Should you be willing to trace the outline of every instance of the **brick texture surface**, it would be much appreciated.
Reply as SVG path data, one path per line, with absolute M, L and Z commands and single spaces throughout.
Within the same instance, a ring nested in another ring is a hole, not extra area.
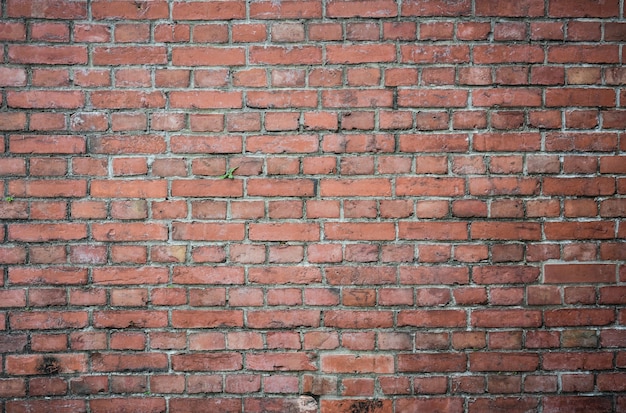
M 0 412 L 103 413 L 107 412 L 394 413 L 422 412 L 626 412 L 626 20 L 623 0 L 5 0 L 0 11 Z

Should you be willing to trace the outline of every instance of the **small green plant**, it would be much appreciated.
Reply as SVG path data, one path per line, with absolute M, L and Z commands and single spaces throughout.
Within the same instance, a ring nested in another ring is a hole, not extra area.
M 9 197 L 5 197 L 5 201 L 10 203 L 11 202 L 15 201 L 13 200 L 15 199 L 11 196 L 7 196 Z
M 235 168 L 229 168 L 223 175 L 218 178 L 221 179 L 234 179 L 233 172 L 238 169 L 238 167 L 233 167 Z

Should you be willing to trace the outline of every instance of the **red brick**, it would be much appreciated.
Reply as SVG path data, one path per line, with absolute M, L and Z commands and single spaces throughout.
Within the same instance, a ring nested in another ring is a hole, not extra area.
M 418 112 L 416 115 L 416 125 L 417 129 L 426 131 L 429 130 L 444 130 L 448 129 L 449 121 L 449 117 L 447 112 L 439 111 L 425 111 L 423 112 Z
M 0 86 L 5 87 L 17 87 L 26 85 L 26 73 L 25 69 L 15 68 L 0 68 Z
M 459 245 L 455 247 L 454 253 L 454 257 L 457 261 L 464 262 L 479 262 L 484 260 L 488 258 L 488 250 L 487 246 L 479 245 Z
M 232 267 L 213 267 L 210 272 L 203 267 L 189 267 L 175 266 L 173 272 L 172 281 L 176 284 L 201 284 L 206 285 L 235 284 L 243 284 L 244 276 L 242 268 Z
M 121 109 L 144 108 L 163 108 L 165 105 L 165 97 L 162 92 L 124 91 L 95 91 L 91 93 L 91 101 L 94 107 L 106 109 Z
M 376 267 L 374 266 L 358 270 L 354 267 L 331 267 L 326 270 L 326 276 L 330 285 L 369 285 L 392 284 L 395 282 L 396 276 L 396 272 L 394 268 L 390 267 Z
M 48 312 L 11 313 L 10 324 L 11 328 L 19 330 L 24 329 L 53 329 L 76 328 L 82 328 L 86 326 L 87 322 L 87 313 L 75 311 L 58 312 L 54 311 L 46 311 Z
M 611 133 L 602 133 L 596 134 L 571 132 L 567 133 L 546 133 L 546 151 L 595 151 L 602 152 L 613 151 L 617 146 L 617 137 Z
M 361 134 L 351 135 L 345 135 L 330 134 L 323 137 L 322 148 L 324 152 L 340 153 L 353 152 L 361 153 L 362 152 L 393 152 L 395 142 L 392 135 L 383 134 L 365 135 Z
M 405 178 L 401 177 L 396 179 L 396 195 L 401 196 L 457 196 L 463 194 L 465 189 L 465 179 L 461 178 L 433 178 L 429 177 L 411 178 Z
M 370 130 L 374 129 L 375 123 L 374 116 L 374 112 L 350 112 L 342 115 L 341 121 L 341 128 L 344 130 Z
M 176 91 L 172 91 L 170 94 L 170 104 L 172 108 L 201 109 L 234 108 L 242 108 L 242 96 L 241 92 L 211 91 L 196 91 L 192 92 Z
M 163 240 L 167 239 L 167 228 L 163 225 L 158 224 L 128 223 L 122 224 L 92 224 L 91 228 L 93 238 L 98 241 L 136 241 Z
M 374 196 L 391 196 L 391 186 L 389 180 L 380 178 L 356 179 L 344 179 L 339 180 L 329 180 L 331 179 L 322 180 L 320 184 L 320 192 L 321 196 L 332 197 Z
M 505 353 L 483 352 L 477 352 L 469 355 L 469 360 L 471 371 L 532 371 L 536 370 L 539 365 L 539 358 L 537 354 L 527 353 Z
M 320 64 L 322 60 L 322 48 L 315 46 L 306 46 L 295 48 L 279 46 L 251 46 L 249 53 L 249 60 L 251 64 L 287 65 L 300 64 L 306 64 L 313 65 Z
M 598 369 L 600 370 L 610 368 L 611 364 L 611 353 L 603 352 L 592 353 L 572 352 L 568 353 L 560 352 L 554 352 L 544 356 L 543 365 L 544 369 L 549 370 L 593 370 Z
M 26 176 L 26 162 L 24 159 L 10 158 L 0 160 L 0 175 L 7 176 L 13 175 L 22 176 Z M 7 217 L 13 213 L 8 211 L 9 207 L 3 215 Z M 15 210 L 15 205 L 20 205 L 20 203 L 16 204 L 13 204 Z M 24 208 L 25 215 L 28 215 Z M 7 201 L 7 206 L 11 206 L 8 203 Z M 10 203 L 14 200 L 9 200 Z
M 469 272 L 467 268 L 459 267 L 433 266 L 431 267 L 420 266 L 422 267 L 400 267 L 400 280 L 401 284 L 415 284 L 419 285 L 424 284 L 467 284 L 469 280 Z
M 596 412 L 609 412 L 613 411 L 610 398 L 598 396 L 551 396 L 545 398 L 543 404 L 545 412 L 552 413 L 570 412 L 575 413 L 581 413 L 591 409 Z
M 8 308 L 11 307 L 26 307 L 26 297 L 24 291 L 16 290 L 8 290 L 0 292 L 0 298 L 2 298 L 3 305 Z
M 27 339 L 26 335 L 21 334 L 9 335 L 4 334 L 0 340 L 0 347 L 4 353 L 11 353 L 16 352 L 18 353 L 23 352 L 26 347 L 27 343 L 26 339 Z
M 543 186 L 543 192 L 547 195 L 570 195 L 587 196 L 610 195 L 615 194 L 615 182 L 613 178 L 605 177 L 597 178 L 545 178 Z
M 614 238 L 615 228 L 613 222 L 597 221 L 599 222 L 550 222 L 544 224 L 544 231 L 547 239 L 561 240 L 588 239 L 610 239 Z
M 466 90 L 444 89 L 400 89 L 398 92 L 398 107 L 415 107 L 426 108 L 437 107 L 445 108 L 452 107 L 465 107 L 468 99 L 468 94 Z
M 302 42 L 305 38 L 305 27 L 303 24 L 295 23 L 279 23 L 272 25 L 271 32 L 272 40 L 276 42 Z
M 239 327 L 243 326 L 243 312 L 238 310 L 229 311 L 215 310 L 176 310 L 172 312 L 172 326 L 179 328 L 204 328 L 227 327 Z
M 613 324 L 614 316 L 612 312 L 602 309 L 593 310 L 595 309 L 573 310 L 567 310 L 551 310 L 545 314 L 546 319 L 545 322 L 547 326 L 556 326 L 601 325 Z
M 550 89 L 546 90 L 545 102 L 547 107 L 577 106 L 582 107 L 610 107 L 615 106 L 616 100 L 615 92 L 611 89 L 596 88 L 591 94 L 587 89 L 561 88 L 559 89 Z
M 318 370 L 314 363 L 316 357 L 311 353 L 299 353 L 256 353 L 249 354 L 246 358 L 246 367 L 251 370 L 264 371 L 307 371 Z
M 0 24 L 0 39 L 3 41 L 22 41 L 26 40 L 26 28 L 24 23 L 14 22 L 4 22 Z
M 267 224 L 259 223 L 249 225 L 249 236 L 251 240 L 262 241 L 315 241 L 320 239 L 319 224 L 294 223 L 269 223 Z
M 280 179 L 275 178 L 271 179 L 249 179 L 247 187 L 248 195 L 255 196 L 275 197 L 279 196 L 294 197 L 307 197 L 314 196 L 314 183 L 312 180 L 294 179 Z
M 0 394 L 3 398 L 20 397 L 24 397 L 26 394 L 26 389 L 25 380 L 20 379 L 16 378 L 8 378 L 0 381 Z
M 9 59 L 12 63 L 23 64 L 44 64 L 48 65 L 53 64 L 87 64 L 87 49 L 83 46 L 49 46 L 44 47 L 32 45 L 11 45 L 8 54 Z
M 418 290 L 417 291 L 417 296 L 416 304 L 419 305 L 428 307 L 438 305 L 444 305 L 450 302 L 450 290 L 443 288 L 423 288 Z
M 335 18 L 368 17 L 372 18 L 383 17 L 393 17 L 397 16 L 397 7 L 395 2 L 390 0 L 363 1 L 359 0 L 349 1 L 342 0 L 338 1 L 330 1 L 326 7 L 326 17 Z
M 167 63 L 166 48 L 157 46 L 126 46 L 106 47 L 95 47 L 92 53 L 94 64 L 102 66 L 109 65 L 119 65 L 162 64 Z M 116 29 L 116 37 L 118 31 Z
M 29 90 L 27 91 L 8 91 L 6 100 L 9 107 L 28 109 L 75 109 L 83 106 L 85 99 L 83 92 L 77 91 L 67 91 Z
M 544 282 L 549 283 L 585 283 L 596 282 L 607 283 L 615 282 L 615 266 L 610 264 L 546 264 L 544 268 Z
M 539 134 L 522 132 L 519 133 L 511 132 L 505 133 L 482 133 L 474 135 L 474 149 L 478 151 L 534 151 L 539 150 L 541 142 L 541 137 Z
M 478 0 L 476 3 L 476 15 L 483 16 L 516 17 L 542 17 L 544 14 L 544 3 L 539 0 L 524 0 L 514 4 L 503 5 L 493 0 Z
M 94 18 L 99 20 L 118 19 L 140 20 L 147 19 L 153 20 L 160 19 L 164 19 L 168 17 L 168 7 L 166 2 L 162 0 L 142 3 L 138 6 L 131 1 L 125 0 L 96 0 L 92 6 L 92 14 Z
M 541 63 L 544 59 L 544 52 L 543 47 L 531 45 L 479 45 L 474 47 L 474 63 L 479 64 L 521 63 Z
M 160 180 L 145 181 L 125 180 L 98 180 L 91 183 L 91 195 L 98 198 L 125 197 L 152 198 L 165 198 L 167 190 L 167 182 Z
M 129 113 L 111 113 L 111 128 L 113 132 L 127 131 L 142 130 L 146 129 L 147 125 L 147 118 L 146 114 L 142 113 L 134 112 Z M 108 138 L 112 141 L 124 142 L 123 138 L 114 139 Z
M 501 107 L 516 107 L 537 106 L 541 106 L 541 89 L 509 88 L 499 88 L 497 89 L 475 89 L 472 94 L 472 100 L 474 105 L 479 107 L 483 106 L 488 107 L 496 106 Z
M 474 222 L 471 227 L 471 239 L 488 239 L 511 240 L 539 240 L 541 237 L 541 227 L 539 223 L 529 222 L 497 222 Z
M 599 2 L 595 0 L 577 0 L 573 2 L 562 0 L 556 0 L 549 3 L 548 16 L 553 17 L 617 17 L 619 13 L 619 5 L 618 1 L 614 0 L 603 2 Z
M 127 406 L 131 405 L 136 409 L 141 409 L 141 411 L 148 413 L 158 413 L 164 411 L 165 407 L 165 400 L 162 398 L 151 398 L 124 398 L 100 399 L 90 400 L 89 403 L 91 411 L 95 413 L 104 413 L 114 410 L 118 411 L 123 409 Z
M 495 411 L 500 410 L 513 412 L 532 411 L 538 409 L 539 404 L 540 402 L 538 398 L 522 397 L 523 398 L 513 397 L 503 397 L 502 396 L 493 399 L 483 398 L 477 398 L 471 401 L 469 405 L 469 412 L 474 413 L 484 411 Z M 509 379 L 506 375 L 505 379 Z
M 102 311 L 94 313 L 94 326 L 101 328 L 123 328 L 132 327 L 147 328 L 164 327 L 168 324 L 166 312 L 160 311 L 125 311 L 119 310 L 117 311 Z
M 59 240 L 65 241 L 83 239 L 87 237 L 86 224 L 73 224 L 67 223 L 65 224 L 9 224 L 7 229 L 8 239 L 12 240 L 32 242 L 37 242 Z
M 476 196 L 511 195 L 538 195 L 540 188 L 540 180 L 533 178 L 511 178 L 505 177 L 483 178 L 478 177 L 469 179 L 469 193 Z
M 351 355 L 337 355 L 330 354 L 321 356 L 321 368 L 323 372 L 344 373 L 389 373 L 393 372 L 393 359 L 387 355 L 361 355 L 358 357 Z
M 245 3 L 242 1 L 231 1 L 226 4 L 216 1 L 211 1 L 206 4 L 186 3 L 176 3 L 172 10 L 172 15 L 175 20 L 221 20 L 240 19 L 245 17 Z
M 419 25 L 420 37 L 421 40 L 452 40 L 454 32 L 454 24 L 451 22 L 426 22 Z
M 398 372 L 456 372 L 465 371 L 467 362 L 466 355 L 462 354 L 448 354 L 426 353 L 420 354 L 402 354 L 398 356 Z
M 462 310 L 402 310 L 398 315 L 397 326 L 429 327 L 427 328 L 461 327 L 466 324 L 466 313 Z
M 445 0 L 431 0 L 425 1 L 411 0 L 402 4 L 401 16 L 465 16 L 470 14 L 472 9 L 471 1 L 467 0 L 461 0 L 450 3 Z
M 255 329 L 281 329 L 299 327 L 315 327 L 319 326 L 320 318 L 320 311 L 312 310 L 274 310 L 272 311 L 258 310 L 248 311 L 247 318 L 247 327 Z
M 486 266 L 473 268 L 472 279 L 479 284 L 528 284 L 537 280 L 540 273 L 539 269 L 534 267 L 520 266 Z
M 325 237 L 329 240 L 390 240 L 395 239 L 395 226 L 391 223 L 327 223 L 325 226 Z
M 569 21 L 567 28 L 567 39 L 571 41 L 599 41 L 601 37 L 601 28 L 599 23 L 591 22 Z
M 33 70 L 32 81 L 33 86 L 51 87 L 58 86 L 69 86 L 69 72 L 65 69 L 37 69 Z
M 86 191 L 86 181 L 82 180 L 30 180 L 26 181 L 18 180 L 10 181 L 8 190 L 11 195 L 21 197 L 80 197 L 85 195 Z
M 244 228 L 243 224 L 229 224 L 197 223 L 174 222 L 172 226 L 172 237 L 176 240 L 215 240 L 239 240 L 243 239 L 244 233 Z
M 322 105 L 326 108 L 359 108 L 382 107 L 391 107 L 393 98 L 391 91 L 387 90 L 330 90 L 322 92 Z
M 458 40 L 486 40 L 491 30 L 490 24 L 483 22 L 459 22 L 457 25 L 457 32 L 456 32 Z
M 351 45 L 330 45 L 326 46 L 326 62 L 330 64 L 350 64 L 373 63 L 394 62 L 396 53 L 394 45 L 388 44 L 365 44 L 363 45 L 357 44 Z
M 74 26 L 74 40 L 77 42 L 109 42 L 111 39 L 111 30 L 108 25 L 100 24 L 84 24 L 76 23 Z M 81 72 L 84 74 L 87 72 Z
M 139 268 L 127 267 L 110 267 L 106 268 L 97 268 L 93 270 L 93 282 L 97 284 L 110 285 L 156 284 L 165 282 L 167 278 L 167 269 L 156 267 L 143 267 Z
M 296 90 L 286 91 L 281 90 L 277 91 L 251 91 L 247 93 L 247 98 L 246 102 L 248 107 L 255 108 L 312 108 L 317 106 L 317 94 L 311 91 L 305 90 Z M 235 107 L 241 107 L 240 105 Z
M 436 61 L 442 64 L 465 63 L 469 62 L 469 47 L 464 45 L 440 46 L 422 45 L 418 46 L 404 45 L 400 47 L 401 57 L 401 62 L 406 63 L 429 63 Z M 420 29 L 421 36 L 424 36 L 423 24 Z
M 69 412 L 83 413 L 87 412 L 86 402 L 83 400 L 69 399 L 42 399 L 38 400 L 17 400 L 7 401 L 6 407 L 8 411 L 17 412 L 40 412 L 55 411 L 61 413 L 71 413 Z
M 571 85 L 596 85 L 601 84 L 601 72 L 599 67 L 573 67 L 566 70 L 567 83 Z M 558 50 L 554 53 L 558 52 Z
M 398 236 L 400 239 L 419 240 L 467 240 L 467 223 L 457 222 L 400 222 L 398 225 Z
M 208 47 L 204 46 L 202 47 L 174 47 L 172 51 L 172 64 L 176 66 L 239 66 L 245 64 L 245 50 L 241 48 Z M 197 30 L 193 30 L 195 36 Z
M 191 413 L 202 409 L 209 408 L 209 409 L 222 411 L 225 413 L 236 413 L 241 411 L 242 407 L 242 399 L 228 398 L 218 398 L 212 397 L 208 399 L 202 398 L 172 398 L 170 401 L 170 408 L 173 413 Z
M 13 283 L 18 285 L 23 284 L 30 284 L 35 283 L 53 285 L 84 284 L 87 282 L 87 275 L 86 271 L 82 269 L 58 267 L 50 268 L 11 268 L 9 272 L 9 280 Z
M 15 113 L 12 112 L 8 113 L 0 114 L 0 130 L 6 131 L 15 130 L 21 130 L 25 129 L 26 118 L 24 113 L 15 112 Z
M 491 293 L 490 304 L 497 305 L 519 305 L 523 303 L 524 299 L 524 290 L 521 288 L 492 288 Z M 509 343 L 502 344 L 498 338 L 499 337 L 508 333 L 495 333 L 490 336 L 489 344 L 491 348 L 509 348 Z M 517 348 L 521 347 L 521 344 L 515 347 Z M 521 337 L 519 341 L 521 342 Z
M 497 23 L 494 30 L 494 40 L 499 41 L 525 40 L 527 34 L 526 25 L 524 24 L 512 22 Z M 527 72 L 527 68 L 520 68 L 520 72 Z
M 516 327 L 539 327 L 542 323 L 541 311 L 523 310 L 476 310 L 472 312 L 472 317 L 471 322 L 473 326 L 494 328 L 507 326 Z
M 495 73 L 496 77 L 495 81 L 497 84 L 512 85 L 524 85 L 528 83 L 528 73 L 529 71 L 527 67 L 507 66 L 497 68 Z M 522 34 L 520 37 L 524 37 Z M 504 128 L 498 127 L 502 129 Z
M 614 23 L 610 23 L 606 22 L 605 25 L 605 33 L 604 38 L 608 41 L 625 41 L 624 34 L 624 24 L 618 22 Z

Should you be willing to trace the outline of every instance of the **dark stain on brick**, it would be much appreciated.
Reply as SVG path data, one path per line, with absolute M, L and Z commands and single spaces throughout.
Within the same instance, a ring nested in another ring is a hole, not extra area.
M 378 400 L 374 401 L 375 400 L 368 400 L 366 401 L 357 401 L 353 403 L 350 407 L 350 413 L 374 413 L 376 409 L 380 409 L 383 405 L 382 401 Z
M 58 374 L 61 369 L 60 361 L 56 358 L 51 356 L 44 356 L 40 363 L 39 363 L 37 367 L 37 371 L 45 375 L 51 375 Z

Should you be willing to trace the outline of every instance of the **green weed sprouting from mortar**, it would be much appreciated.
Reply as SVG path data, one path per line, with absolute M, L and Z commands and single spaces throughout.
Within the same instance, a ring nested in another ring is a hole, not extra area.
M 233 179 L 234 177 L 233 175 L 234 171 L 238 169 L 238 167 L 233 167 L 235 168 L 229 168 L 224 174 L 219 177 L 219 179 Z

